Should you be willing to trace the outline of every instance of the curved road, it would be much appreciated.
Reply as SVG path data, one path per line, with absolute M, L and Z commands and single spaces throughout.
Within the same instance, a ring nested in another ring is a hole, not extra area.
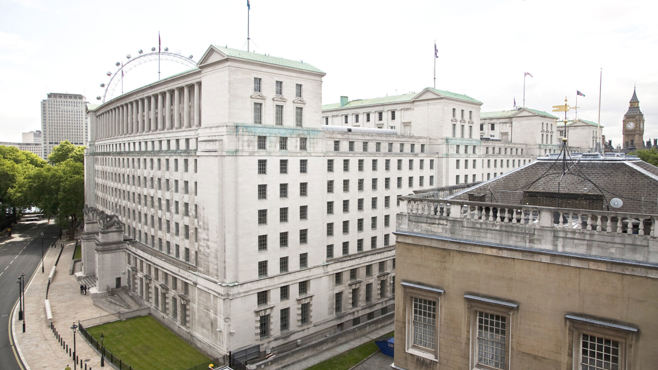
M 54 225 L 48 225 L 45 220 L 37 222 L 21 222 L 13 227 L 13 237 L 8 239 L 3 235 L 0 241 L 0 369 L 7 370 L 19 370 L 20 368 L 9 341 L 9 323 L 10 313 L 18 298 L 18 288 L 17 277 L 25 273 L 26 286 L 33 273 L 41 273 L 40 265 L 41 259 L 41 248 L 42 242 L 39 233 L 44 232 L 43 246 L 45 251 L 58 237 L 58 228 Z M 31 325 L 32 318 L 26 316 L 26 326 Z M 34 297 L 26 296 L 26 300 L 35 299 L 43 299 L 43 297 Z

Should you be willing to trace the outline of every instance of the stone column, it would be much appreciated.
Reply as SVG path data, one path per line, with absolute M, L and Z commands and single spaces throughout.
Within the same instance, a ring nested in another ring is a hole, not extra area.
M 190 125 L 190 109 L 189 111 L 190 101 L 189 86 L 184 86 L 183 89 L 184 89 L 183 110 L 183 115 L 184 127 L 189 129 Z
M 133 133 L 134 120 L 135 116 L 135 107 L 134 102 L 130 102 L 129 104 L 128 102 L 128 117 L 127 124 L 128 122 L 126 133 L 128 135 Z
M 194 115 L 194 126 L 198 128 L 201 124 L 200 123 L 200 83 L 195 83 L 194 86 L 194 109 L 193 107 Z
M 157 100 L 155 95 L 151 95 L 150 98 L 149 114 L 150 120 L 149 125 L 146 126 L 146 130 L 147 132 L 154 131 L 154 127 L 158 127 L 155 125 L 157 124 L 156 117 L 156 113 L 158 106 L 155 104 L 157 104 Z
M 168 89 L 165 93 L 164 112 L 164 117 L 165 117 L 164 121 L 165 125 L 164 129 L 167 130 L 171 129 L 171 104 L 170 106 L 171 98 L 171 94 L 169 90 Z
M 174 116 L 174 123 L 173 128 L 175 129 L 179 129 L 180 127 L 180 92 L 179 88 L 175 88 L 174 91 L 174 108 L 173 112 Z

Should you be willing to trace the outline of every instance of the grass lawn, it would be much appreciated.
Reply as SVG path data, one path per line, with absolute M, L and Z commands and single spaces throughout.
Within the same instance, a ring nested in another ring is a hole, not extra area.
M 210 363 L 211 360 L 160 323 L 151 316 L 144 316 L 87 328 L 88 332 L 98 341 L 102 332 L 104 336 L 104 346 L 110 351 L 135 369 L 186 369 L 204 363 Z
M 73 260 L 80 260 L 81 258 L 81 245 L 77 245 L 75 248 L 73 256 Z
M 371 341 L 324 361 L 309 368 L 306 370 L 347 370 L 354 366 L 361 361 L 379 350 L 374 341 Z M 389 338 L 395 333 L 391 332 L 378 339 Z

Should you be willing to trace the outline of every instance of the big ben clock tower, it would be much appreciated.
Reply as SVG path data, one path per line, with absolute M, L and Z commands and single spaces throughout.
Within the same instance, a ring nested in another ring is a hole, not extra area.
M 639 101 L 637 97 L 635 88 L 632 97 L 629 103 L 629 107 L 623 119 L 623 148 L 626 150 L 644 149 L 643 132 L 644 134 L 644 118 L 639 106 Z

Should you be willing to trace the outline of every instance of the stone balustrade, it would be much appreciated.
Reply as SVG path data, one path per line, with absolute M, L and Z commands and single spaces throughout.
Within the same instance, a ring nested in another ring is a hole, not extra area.
M 600 233 L 627 234 L 639 237 L 646 236 L 658 236 L 658 231 L 655 226 L 658 221 L 658 215 L 605 211 L 543 207 L 538 206 L 501 204 L 456 200 L 422 198 L 411 196 L 402 198 L 407 203 L 407 214 L 454 219 L 462 219 L 474 222 L 501 224 L 517 224 L 527 226 L 546 227 L 558 229 L 596 232 Z

